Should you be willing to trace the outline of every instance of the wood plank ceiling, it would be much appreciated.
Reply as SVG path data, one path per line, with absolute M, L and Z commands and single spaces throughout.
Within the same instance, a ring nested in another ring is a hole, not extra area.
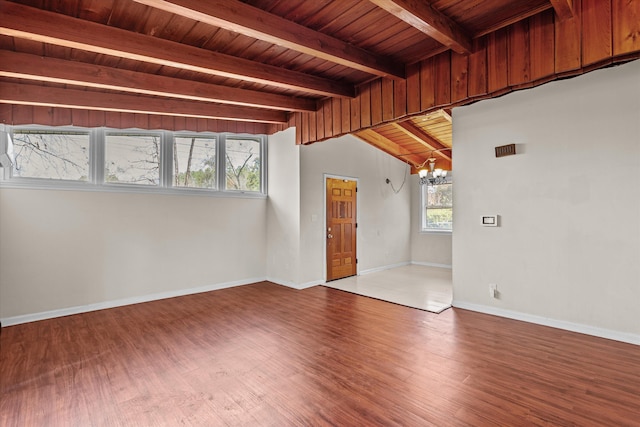
M 435 0 L 418 2 L 410 0 L 95 0 L 0 0 L 0 123 L 11 124 L 73 125 L 225 132 L 272 133 L 295 125 L 297 143 L 310 143 L 351 132 L 371 144 L 417 167 L 433 154 L 444 169 L 452 168 L 450 108 L 573 74 L 640 57 L 640 0 L 503 0 L 481 1 Z

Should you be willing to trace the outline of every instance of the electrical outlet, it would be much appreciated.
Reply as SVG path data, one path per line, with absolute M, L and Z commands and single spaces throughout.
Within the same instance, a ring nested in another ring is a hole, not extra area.
M 489 293 L 491 298 L 497 298 L 498 296 L 497 284 L 489 284 Z

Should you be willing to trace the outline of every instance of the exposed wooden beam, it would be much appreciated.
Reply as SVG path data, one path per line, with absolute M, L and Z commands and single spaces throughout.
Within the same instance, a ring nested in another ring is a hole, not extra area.
M 476 33 L 471 36 L 475 39 L 494 32 L 500 29 L 507 27 L 516 22 L 523 20 L 552 8 L 552 5 L 548 3 L 545 3 L 531 8 L 524 12 L 518 15 L 512 16 L 499 22 L 492 26 L 487 27 Z
M 179 100 L 135 95 L 85 91 L 76 89 L 68 89 L 16 83 L 0 82 L 0 103 L 27 105 L 59 107 L 79 109 L 176 116 L 251 122 L 270 123 L 286 123 L 287 115 L 283 112 L 227 105 L 214 104 L 194 101 Z
M 444 159 L 450 161 L 452 160 L 452 156 L 450 148 L 441 143 L 412 122 L 408 120 L 402 122 L 394 123 L 392 125 L 414 140 L 418 142 L 429 150 L 443 150 L 441 151 L 436 151 L 435 154 Z
M 551 3 L 557 15 L 561 21 L 572 18 L 573 16 L 573 7 L 572 0 L 550 0 Z
M 472 50 L 472 43 L 471 39 L 459 25 L 449 18 L 431 7 L 429 3 L 424 1 L 406 0 L 369 0 L 381 8 L 436 40 L 440 43 L 460 54 L 469 54 Z
M 404 65 L 395 63 L 388 58 L 376 55 L 338 39 L 311 29 L 237 0 L 217 0 L 213 1 L 189 0 L 134 0 L 137 2 L 181 16 L 281 46 L 355 69 L 379 76 L 405 79 Z
M 427 157 L 420 156 L 416 154 L 412 154 L 411 152 L 372 129 L 366 129 L 354 134 L 366 142 L 384 151 L 393 156 L 406 161 L 412 165 L 414 169 L 425 161 Z
M 13 52 L 6 51 L 2 53 L 2 65 L 0 69 L 0 76 L 81 86 L 168 97 L 236 105 L 258 108 L 266 108 L 287 111 L 316 111 L 316 101 L 311 99 L 295 98 L 281 95 L 185 80 L 72 61 Z
M 440 116 L 442 117 L 450 123 L 452 123 L 452 117 L 450 113 L 443 109 L 442 109 L 438 111 Z
M 355 90 L 353 86 L 310 75 L 223 54 L 175 42 L 107 26 L 6 1 L 0 0 L 0 34 L 15 37 L 108 55 L 203 73 L 254 82 L 272 86 L 327 96 L 350 97 L 355 96 Z

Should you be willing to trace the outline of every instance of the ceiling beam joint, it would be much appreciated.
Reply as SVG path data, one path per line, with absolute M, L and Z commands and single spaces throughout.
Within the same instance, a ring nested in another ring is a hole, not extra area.
M 454 21 L 435 9 L 427 1 L 403 0 L 369 0 L 379 7 L 434 39 L 445 46 L 460 54 L 470 54 L 473 50 L 471 37 Z
M 452 160 L 451 148 L 446 146 L 423 130 L 412 122 L 408 120 L 401 122 L 393 123 L 394 128 L 395 127 L 409 137 L 423 145 L 427 149 L 432 151 L 437 155 L 448 161 Z
M 573 7 L 572 0 L 550 0 L 551 3 L 560 21 L 564 21 L 573 17 Z

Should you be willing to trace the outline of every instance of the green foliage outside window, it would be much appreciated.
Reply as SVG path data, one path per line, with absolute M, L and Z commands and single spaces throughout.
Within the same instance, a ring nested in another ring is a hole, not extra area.
M 252 139 L 226 139 L 225 161 L 226 175 L 226 189 L 245 191 L 253 191 L 257 192 L 261 191 L 261 172 L 260 141 Z
M 452 230 L 453 217 L 452 212 L 453 197 L 452 196 L 452 183 L 435 185 L 425 185 L 423 188 L 423 197 L 425 214 L 423 218 L 423 230 Z
M 174 153 L 174 186 L 181 187 L 204 188 L 212 189 L 216 188 L 216 139 L 212 137 L 176 137 L 173 148 Z

